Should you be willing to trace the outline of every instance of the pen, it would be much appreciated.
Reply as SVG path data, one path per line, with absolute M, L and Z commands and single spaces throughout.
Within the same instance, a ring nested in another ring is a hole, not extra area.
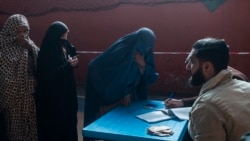
M 168 104 L 167 103 L 173 98 L 174 94 L 175 93 L 171 92 L 168 97 L 167 100 L 164 101 L 164 103 L 166 107 L 166 109 Z
M 174 93 L 170 93 L 168 97 L 168 98 L 170 101 L 173 97 Z
M 172 99 L 174 95 L 174 94 L 175 93 L 171 92 L 168 97 L 167 101 L 166 102 L 170 101 Z

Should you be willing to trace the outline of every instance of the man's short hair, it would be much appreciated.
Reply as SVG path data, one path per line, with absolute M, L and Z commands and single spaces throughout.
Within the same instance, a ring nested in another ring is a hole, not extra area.
M 207 37 L 208 38 L 201 39 L 197 41 L 193 44 L 193 49 L 195 50 L 195 54 L 194 54 L 199 60 L 200 61 L 208 61 L 212 63 L 215 69 L 215 72 L 218 73 L 222 70 L 225 69 L 227 69 L 229 61 L 229 47 L 226 43 L 224 39 L 219 39 Z

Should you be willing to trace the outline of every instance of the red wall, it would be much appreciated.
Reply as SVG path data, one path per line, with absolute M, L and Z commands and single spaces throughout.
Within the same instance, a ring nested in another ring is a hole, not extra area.
M 226 0 L 225 3 L 214 12 L 209 12 L 201 2 L 187 3 L 171 3 L 154 6 L 130 5 L 121 5 L 118 7 L 110 10 L 91 12 L 86 11 L 68 12 L 55 12 L 35 17 L 28 17 L 31 28 L 31 37 L 39 46 L 47 28 L 52 21 L 60 20 L 64 22 L 69 26 L 70 30 L 69 38 L 80 53 L 80 62 L 79 66 L 76 70 L 76 80 L 78 84 L 84 86 L 86 82 L 87 69 L 87 65 L 89 61 L 99 54 L 92 53 L 81 53 L 81 51 L 102 51 L 118 38 L 143 26 L 151 28 L 155 33 L 157 37 L 155 48 L 155 58 L 157 70 L 160 75 L 159 80 L 149 89 L 153 92 L 161 94 L 165 94 L 171 91 L 186 94 L 197 91 L 188 87 L 187 82 L 189 74 L 185 69 L 184 61 L 187 55 L 186 52 L 189 52 L 193 43 L 198 39 L 210 36 L 219 38 L 223 38 L 229 43 L 231 52 L 249 52 L 250 34 L 250 0 Z M 230 65 L 240 70 L 250 77 L 250 69 L 247 68 L 249 58 L 249 54 L 244 55 L 232 54 L 231 57 Z M 9 15 L 0 15 L 0 22 L 2 26 L 4 22 Z M 171 54 L 171 52 L 179 52 L 179 54 Z M 160 51 L 165 54 L 159 54 Z

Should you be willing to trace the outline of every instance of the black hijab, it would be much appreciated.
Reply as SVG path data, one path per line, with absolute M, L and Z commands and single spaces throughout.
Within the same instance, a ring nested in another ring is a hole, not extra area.
M 57 21 L 50 25 L 44 37 L 41 45 L 38 60 L 39 67 L 38 65 L 38 71 L 40 71 L 40 74 L 43 75 L 42 73 L 44 72 L 52 76 L 57 75 L 58 70 L 58 66 L 62 66 L 69 65 L 67 61 L 68 57 L 69 54 L 72 58 L 72 56 L 76 55 L 75 49 L 73 45 L 67 40 L 63 39 L 61 39 L 61 36 L 68 31 L 68 28 L 63 22 Z M 67 53 L 66 59 L 63 51 L 62 46 L 66 47 Z

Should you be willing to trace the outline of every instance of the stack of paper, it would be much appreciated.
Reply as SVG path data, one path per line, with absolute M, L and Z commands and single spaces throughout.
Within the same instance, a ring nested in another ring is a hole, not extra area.
M 135 116 L 145 121 L 150 123 L 157 122 L 173 118 L 175 117 L 173 116 L 168 115 L 163 112 L 159 110 L 155 111 L 153 111 L 148 113 L 142 114 Z
M 191 109 L 191 107 L 184 107 L 180 108 L 164 109 L 157 109 L 153 111 L 146 113 L 138 115 L 136 117 L 150 123 L 162 121 L 174 118 L 177 118 L 181 120 L 189 120 L 189 113 Z
M 173 115 L 179 119 L 182 120 L 189 120 L 189 114 L 191 110 L 191 107 L 184 107 L 180 108 L 173 108 L 168 110 L 170 111 L 168 111 L 170 115 L 172 114 Z

